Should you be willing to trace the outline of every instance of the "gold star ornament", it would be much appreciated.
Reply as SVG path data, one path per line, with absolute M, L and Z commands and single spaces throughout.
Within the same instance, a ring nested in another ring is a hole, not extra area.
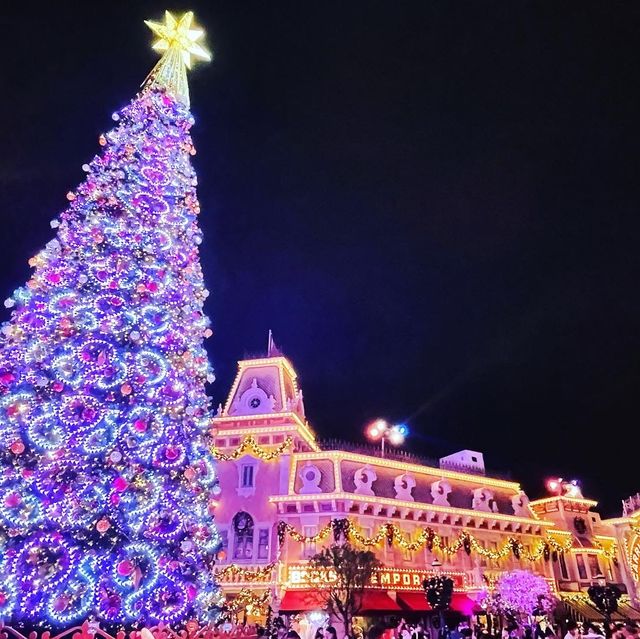
M 199 41 L 204 37 L 204 31 L 193 25 L 193 12 L 188 12 L 178 18 L 166 10 L 164 24 L 148 20 L 144 22 L 158 38 L 151 47 L 163 55 L 145 81 L 144 87 L 160 86 L 172 93 L 177 98 L 189 106 L 189 94 L 186 76 L 186 68 L 191 69 L 192 59 L 207 61 L 212 60 L 212 54 Z

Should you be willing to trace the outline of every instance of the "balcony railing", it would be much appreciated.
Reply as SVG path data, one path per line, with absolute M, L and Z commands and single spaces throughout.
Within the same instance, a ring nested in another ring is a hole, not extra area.
M 626 499 L 622 501 L 623 509 L 623 516 L 629 516 L 636 512 L 640 509 L 640 493 L 635 494 Z
M 417 455 L 401 449 L 394 449 L 387 447 L 384 452 L 384 458 L 409 463 L 427 466 L 433 468 L 444 468 L 455 471 L 471 474 L 485 475 L 496 479 L 511 480 L 513 476 L 508 472 L 503 472 L 487 471 L 482 473 L 474 469 L 463 464 L 457 464 L 454 462 L 447 462 L 446 465 L 441 465 L 440 460 L 436 458 L 431 458 Z M 372 444 L 350 442 L 338 439 L 325 439 L 318 442 L 323 450 L 338 450 L 377 457 L 382 457 L 381 446 Z

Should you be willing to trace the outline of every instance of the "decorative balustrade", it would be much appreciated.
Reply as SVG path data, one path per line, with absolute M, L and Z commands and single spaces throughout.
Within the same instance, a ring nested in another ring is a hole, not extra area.
M 451 461 L 443 463 L 437 458 L 431 458 L 417 455 L 402 449 L 396 449 L 386 448 L 383 456 L 380 446 L 366 443 L 356 443 L 332 438 L 318 441 L 322 450 L 338 450 L 403 462 L 422 465 L 432 468 L 440 468 L 460 472 L 510 481 L 512 477 L 511 472 L 488 470 L 482 472 L 468 465 Z
M 640 509 L 640 492 L 622 501 L 623 509 L 623 516 L 629 516 L 636 512 Z

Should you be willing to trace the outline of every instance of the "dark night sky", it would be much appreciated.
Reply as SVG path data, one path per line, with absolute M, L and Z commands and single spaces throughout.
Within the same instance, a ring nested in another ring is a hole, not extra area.
M 366 420 L 381 415 L 410 423 L 413 449 L 433 457 L 466 447 L 483 451 L 489 467 L 510 471 L 536 496 L 547 472 L 582 479 L 586 494 L 602 500 L 605 511 L 618 514 L 620 499 L 640 489 L 636 443 L 640 373 L 638 221 L 640 125 L 640 4 L 636 2 L 490 2 L 335 0 L 193 0 L 191 7 L 207 30 L 217 61 L 196 70 L 191 79 L 204 243 L 203 256 L 215 334 L 208 345 L 219 378 L 213 389 L 216 405 L 228 391 L 238 358 L 264 350 L 269 327 L 298 370 L 310 420 L 320 435 L 359 439 Z M 110 114 L 131 98 L 155 60 L 143 18 L 160 18 L 165 5 L 155 2 L 13 2 L 3 9 L 1 126 L 0 130 L 1 300 L 28 277 L 27 259 L 53 235 L 47 223 L 65 206 L 65 193 L 84 178 L 80 167 L 98 150 L 97 135 L 112 125 Z

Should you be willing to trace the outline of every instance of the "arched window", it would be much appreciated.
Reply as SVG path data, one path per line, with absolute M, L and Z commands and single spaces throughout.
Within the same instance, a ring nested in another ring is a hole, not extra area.
M 252 517 L 244 511 L 240 511 L 234 517 L 232 522 L 234 534 L 234 538 L 233 559 L 241 559 L 250 560 L 253 556 L 254 528 L 254 522 Z

